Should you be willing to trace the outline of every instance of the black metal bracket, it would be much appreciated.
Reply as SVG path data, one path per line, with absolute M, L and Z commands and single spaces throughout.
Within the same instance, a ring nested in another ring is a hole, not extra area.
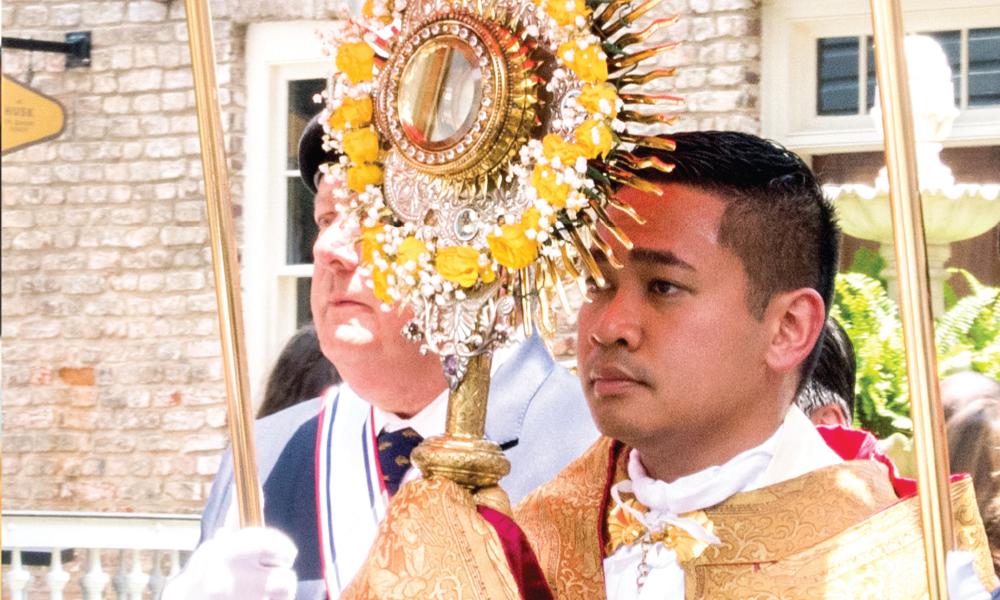
M 58 42 L 10 37 L 2 37 L 2 48 L 7 49 L 13 49 L 33 51 L 62 53 L 66 55 L 66 68 L 91 66 L 91 31 L 81 31 L 79 32 L 70 32 L 65 34 L 65 42 Z

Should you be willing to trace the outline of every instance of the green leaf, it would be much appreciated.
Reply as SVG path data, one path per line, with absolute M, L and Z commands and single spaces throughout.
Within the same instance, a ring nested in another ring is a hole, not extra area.
M 855 424 L 883 438 L 896 432 L 912 436 L 904 347 L 902 340 L 902 329 L 895 302 L 888 297 L 883 283 L 870 274 L 860 272 L 840 273 L 836 281 L 836 291 L 831 313 L 844 327 L 854 345 L 857 365 L 855 411 Z M 972 370 L 1000 380 L 1000 288 L 986 286 L 965 270 L 953 270 L 965 278 L 973 293 L 955 301 L 935 325 L 939 376 L 963 370 Z M 866 258 L 859 250 L 853 264 L 872 265 L 877 254 L 869 250 Z

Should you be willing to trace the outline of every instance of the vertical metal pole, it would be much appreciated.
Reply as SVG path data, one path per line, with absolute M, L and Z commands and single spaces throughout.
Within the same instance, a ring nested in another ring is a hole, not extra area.
M 239 265 L 231 207 L 231 199 L 216 77 L 212 28 L 207 0 L 185 0 L 185 5 L 191 54 L 212 256 L 227 397 L 228 419 L 233 458 L 234 478 L 241 525 L 245 527 L 263 525 L 263 519 L 253 439 L 253 417 L 250 404 L 240 290 Z
M 946 552 L 954 546 L 952 512 L 949 488 L 949 469 L 943 411 L 939 390 L 922 208 L 920 201 L 912 110 L 904 49 L 904 35 L 899 0 L 871 0 L 876 64 L 882 112 L 895 248 L 899 278 L 900 313 L 903 329 L 918 475 L 918 487 L 929 593 L 932 600 L 946 600 L 948 596 L 945 564 Z

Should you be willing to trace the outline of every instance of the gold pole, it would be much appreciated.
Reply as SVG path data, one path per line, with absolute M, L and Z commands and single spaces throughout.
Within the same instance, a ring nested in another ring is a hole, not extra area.
M 903 328 L 918 474 L 918 487 L 929 593 L 932 600 L 946 600 L 948 596 L 945 564 L 946 552 L 954 547 L 952 512 L 949 489 L 949 471 L 943 409 L 940 401 L 924 232 L 915 154 L 913 121 L 904 50 L 904 37 L 899 0 L 871 0 L 877 74 L 880 92 L 895 249 L 899 278 L 900 314 Z
M 509 514 L 511 509 L 506 495 L 497 485 L 498 481 L 510 471 L 510 464 L 497 444 L 484 438 L 487 403 L 490 387 L 490 368 L 492 356 L 489 352 L 470 358 L 465 376 L 450 393 L 447 412 L 445 434 L 426 439 L 413 451 L 411 458 L 424 475 L 446 477 L 474 491 L 478 503 L 488 505 L 497 510 Z
M 228 419 L 233 458 L 234 478 L 241 525 L 245 527 L 264 525 L 252 433 L 253 419 L 249 399 L 240 291 L 239 266 L 231 208 L 230 190 L 216 81 L 213 37 L 207 0 L 185 0 L 198 121 L 208 219 L 227 397 Z

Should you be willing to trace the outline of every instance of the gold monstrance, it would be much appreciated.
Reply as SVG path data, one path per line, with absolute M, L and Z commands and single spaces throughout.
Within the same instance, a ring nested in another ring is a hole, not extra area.
M 480 501 L 504 510 L 508 502 L 496 484 L 510 469 L 498 445 L 483 438 L 492 352 L 511 338 L 518 321 L 529 336 L 534 328 L 551 330 L 553 300 L 568 308 L 562 280 L 585 273 L 600 283 L 604 279 L 588 247 L 592 243 L 614 259 L 595 231 L 600 223 L 629 245 L 606 212 L 612 206 L 631 212 L 612 197 L 612 186 L 623 185 L 658 191 L 635 173 L 644 168 L 670 169 L 663 161 L 636 158 L 631 152 L 637 145 L 673 149 L 667 140 L 637 134 L 633 126 L 669 122 L 669 118 L 642 109 L 674 101 L 672 97 L 641 93 L 643 85 L 672 71 L 642 69 L 642 62 L 673 46 L 645 44 L 645 40 L 675 19 L 657 19 L 639 33 L 623 30 L 658 4 L 659 0 L 636 3 L 619 0 L 595 5 L 579 0 L 535 3 L 529 0 L 412 0 L 406 4 L 370 3 L 361 17 L 334 30 L 327 39 L 340 71 L 332 76 L 325 92 L 325 143 L 342 158 L 321 168 L 355 213 L 361 237 L 363 267 L 370 270 L 376 296 L 388 304 L 410 303 L 415 316 L 402 333 L 441 357 L 450 391 L 446 434 L 429 439 L 416 449 L 412 458 L 426 476 L 442 475 L 477 491 Z
M 669 97 L 642 94 L 638 86 L 672 72 L 661 70 L 636 74 L 641 62 L 671 46 L 661 45 L 632 50 L 673 19 L 659 19 L 640 33 L 623 33 L 623 29 L 657 5 L 657 0 L 637 4 L 618 0 L 593 7 L 582 0 L 536 3 L 526 0 L 416 0 L 405 4 L 373 3 L 364 16 L 330 35 L 339 66 L 350 67 L 332 77 L 327 92 L 327 142 L 345 156 L 326 168 L 327 177 L 343 178 L 359 217 L 365 266 L 371 270 L 376 295 L 389 303 L 410 302 L 416 315 L 403 334 L 441 356 L 450 391 L 446 434 L 426 440 L 414 453 L 413 460 L 427 476 L 442 475 L 480 492 L 480 501 L 504 509 L 508 501 L 495 485 L 510 469 L 498 445 L 483 439 L 492 351 L 509 340 L 518 320 L 529 335 L 535 322 L 544 331 L 551 328 L 551 292 L 568 308 L 561 281 L 584 270 L 598 282 L 603 280 L 587 244 L 601 244 L 595 229 L 600 222 L 622 237 L 608 219 L 607 207 L 616 206 L 611 186 L 620 184 L 655 190 L 634 174 L 641 167 L 670 168 L 657 161 L 640 162 L 629 152 L 637 145 L 670 145 L 630 131 L 630 124 L 663 122 L 664 117 L 641 112 L 641 107 L 673 100 Z M 364 137 L 378 139 L 378 152 L 360 150 L 354 142 Z M 352 114 L 363 103 L 370 102 L 371 116 Z

